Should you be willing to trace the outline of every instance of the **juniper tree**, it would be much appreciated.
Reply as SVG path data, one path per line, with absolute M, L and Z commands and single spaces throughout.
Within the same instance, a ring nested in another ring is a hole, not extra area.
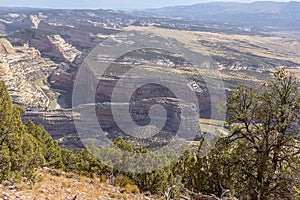
M 249 199 L 292 199 L 293 193 L 293 187 L 296 183 L 297 167 L 295 160 L 299 160 L 300 151 L 299 134 L 300 104 L 299 81 L 284 69 L 274 72 L 274 78 L 264 84 L 261 90 L 259 91 L 241 85 L 236 91 L 231 92 L 227 105 L 228 124 L 231 128 L 231 135 L 226 139 L 231 145 L 231 155 L 235 155 L 231 162 L 234 162 L 232 177 L 235 181 L 236 191 Z

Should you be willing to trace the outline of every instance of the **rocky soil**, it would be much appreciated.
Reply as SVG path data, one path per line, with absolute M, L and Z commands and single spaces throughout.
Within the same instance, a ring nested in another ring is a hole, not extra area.
M 111 185 L 106 181 L 101 181 L 97 178 L 88 178 L 73 174 L 46 168 L 38 171 L 37 176 L 38 182 L 33 185 L 31 184 L 21 183 L 13 185 L 8 182 L 3 183 L 3 185 L 0 185 L 0 200 L 105 200 L 112 200 L 116 199 L 121 200 L 150 200 L 161 199 L 148 193 L 143 194 L 137 193 L 133 193 L 129 190 L 125 188 L 117 187 Z

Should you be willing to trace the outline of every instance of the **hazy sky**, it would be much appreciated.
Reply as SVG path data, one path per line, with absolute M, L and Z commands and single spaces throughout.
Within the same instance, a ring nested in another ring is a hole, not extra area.
M 133 9 L 150 8 L 167 6 L 176 5 L 185 5 L 199 3 L 203 2 L 207 2 L 210 0 L 0 0 L 0 6 L 19 7 L 32 7 L 55 8 L 90 8 L 94 9 L 103 8 L 108 9 L 106 8 L 117 9 Z M 232 1 L 245 2 L 253 2 L 250 0 L 234 0 Z M 220 0 L 223 1 L 227 0 Z M 215 1 L 221 1 L 217 0 Z

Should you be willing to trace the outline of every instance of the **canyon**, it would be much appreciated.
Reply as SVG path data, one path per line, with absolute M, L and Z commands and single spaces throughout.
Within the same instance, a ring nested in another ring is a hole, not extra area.
M 292 37 L 287 37 L 287 33 L 270 32 L 265 28 L 242 29 L 240 25 L 228 25 L 220 23 L 196 22 L 174 19 L 135 16 L 127 13 L 107 10 L 75 10 L 71 11 L 51 10 L 8 10 L 0 13 L 0 27 L 1 31 L 0 46 L 0 81 L 4 81 L 8 86 L 13 102 L 24 107 L 26 112 L 23 117 L 24 122 L 31 120 L 38 124 L 42 124 L 51 135 L 63 146 L 73 149 L 79 149 L 83 147 L 73 120 L 82 120 L 77 112 L 97 110 L 97 123 L 94 129 L 99 129 L 99 124 L 107 138 L 112 140 L 120 135 L 138 145 L 147 146 L 156 141 L 158 145 L 162 145 L 172 138 L 181 122 L 181 108 L 186 107 L 193 113 L 193 105 L 182 102 L 164 88 L 156 85 L 149 85 L 141 88 L 131 102 L 112 102 L 112 95 L 116 84 L 121 80 L 124 73 L 131 69 L 142 66 L 146 73 L 163 71 L 169 69 L 171 77 L 179 74 L 185 77 L 188 83 L 186 87 L 191 89 L 196 95 L 198 106 L 198 115 L 202 118 L 212 118 L 212 101 L 219 102 L 223 99 L 223 94 L 211 94 L 204 80 L 184 58 L 171 52 L 151 50 L 137 52 L 117 58 L 104 75 L 97 74 L 95 69 L 89 69 L 84 72 L 84 78 L 81 83 L 83 97 L 91 96 L 91 92 L 96 92 L 91 100 L 77 99 L 72 111 L 72 95 L 74 82 L 87 57 L 93 49 L 108 39 L 116 41 L 123 31 L 133 30 L 141 32 L 147 32 L 161 37 L 175 39 L 186 47 L 198 51 L 202 51 L 209 55 L 216 69 L 215 74 L 205 68 L 200 69 L 205 76 L 214 76 L 218 73 L 225 86 L 213 85 L 216 90 L 224 88 L 226 95 L 238 85 L 243 84 L 257 87 L 267 79 L 272 71 L 281 67 L 286 67 L 298 73 L 300 67 L 299 52 L 300 43 L 298 38 Z M 146 126 L 150 123 L 149 114 L 151 106 L 158 104 L 165 108 L 167 115 L 166 123 L 162 132 L 148 139 L 141 140 L 126 133 L 115 123 L 111 107 L 118 105 L 131 110 L 131 118 L 124 118 L 123 124 L 127 124 L 133 121 L 137 124 Z M 195 130 L 195 137 L 189 140 L 199 139 L 203 133 L 199 128 L 199 124 L 194 123 L 187 129 Z M 125 85 L 119 88 L 124 94 L 128 94 L 131 89 L 131 85 Z M 143 78 L 137 76 L 128 81 L 133 84 L 139 82 Z M 87 124 L 90 118 L 86 118 L 80 128 Z M 170 85 L 176 85 L 177 81 L 171 80 Z M 112 58 L 107 58 L 106 62 L 110 62 Z

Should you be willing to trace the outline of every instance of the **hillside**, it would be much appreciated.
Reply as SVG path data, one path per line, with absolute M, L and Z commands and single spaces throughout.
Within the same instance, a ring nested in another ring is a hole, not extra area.
M 101 162 L 85 148 L 79 152 L 75 153 L 67 149 L 59 147 L 57 142 L 49 135 L 41 125 L 36 125 L 30 121 L 26 124 L 22 123 L 21 116 L 25 111 L 22 107 L 11 103 L 10 97 L 6 85 L 0 81 L 0 139 L 1 143 L 0 148 L 0 198 L 5 199 L 75 199 L 154 199 L 149 192 L 158 193 L 164 189 L 166 178 L 160 184 L 156 181 L 157 177 L 165 175 L 161 173 L 152 172 L 148 175 L 155 175 L 154 180 L 150 177 L 146 179 L 141 177 L 137 174 L 127 174 L 121 171 L 117 171 Z M 128 143 L 119 137 L 114 144 L 120 147 L 128 146 L 133 150 Z M 149 181 L 150 188 L 145 187 L 145 181 Z M 140 193 L 140 192 L 147 192 L 147 197 Z M 153 186 L 153 182 L 158 185 Z
M 36 174 L 38 182 L 33 185 L 29 185 L 25 183 L 19 183 L 11 185 L 9 182 L 4 182 L 0 187 L 0 199 L 6 199 L 10 200 L 15 199 L 30 200 L 34 199 L 41 200 L 107 200 L 149 200 L 162 199 L 158 196 L 154 196 L 148 193 L 146 194 L 141 194 L 137 191 L 132 190 L 132 188 L 128 187 L 120 187 L 111 185 L 108 180 L 101 180 L 98 178 L 89 178 L 70 173 L 66 173 L 60 170 L 57 170 L 46 168 L 39 170 Z
M 300 147 L 299 136 L 300 96 L 299 92 L 300 64 L 300 2 L 277 2 L 265 1 L 249 3 L 219 2 L 201 3 L 189 6 L 177 6 L 128 12 L 118 10 L 96 9 L 0 8 L 0 200 L 19 199 L 66 199 L 75 200 L 79 199 L 170 200 L 234 200 L 239 199 L 268 200 L 300 200 Z
M 144 10 L 144 13 L 155 16 L 160 16 L 176 18 L 189 19 L 207 20 L 222 23 L 236 24 L 243 25 L 248 25 L 251 30 L 251 26 L 258 27 L 267 26 L 275 28 L 299 30 L 300 20 L 300 16 L 299 12 L 300 8 L 300 3 L 296 1 L 286 2 L 258 1 L 259 2 L 248 3 L 226 2 L 219 2 L 201 3 L 188 6 L 179 6 L 167 7 L 156 9 L 152 9 Z
M 7 88 L 4 83 L 0 81 L 0 137 L 1 141 L 0 150 L 0 183 L 0 198 L 5 199 L 108 199 L 162 199 L 162 194 L 167 199 L 173 199 L 236 200 L 235 196 L 248 199 L 267 199 L 298 199 L 300 194 L 299 189 L 299 176 L 300 172 L 299 157 L 300 147 L 298 135 L 299 131 L 299 113 L 300 109 L 299 80 L 283 69 L 273 72 L 273 78 L 263 85 L 263 89 L 258 90 L 245 86 L 239 86 L 236 90 L 232 90 L 226 104 L 228 117 L 225 129 L 220 128 L 221 121 L 214 120 L 213 124 L 215 131 L 223 135 L 218 141 L 211 140 L 211 134 L 205 131 L 212 122 L 208 120 L 200 120 L 204 133 L 199 142 L 192 142 L 189 149 L 185 149 L 181 154 L 177 148 L 163 147 L 159 153 L 154 154 L 151 148 L 136 147 L 131 145 L 120 137 L 116 138 L 112 143 L 104 147 L 97 146 L 96 139 L 101 141 L 101 137 L 93 138 L 91 134 L 87 134 L 87 139 L 92 138 L 94 142 L 89 146 L 76 153 L 60 147 L 42 127 L 30 122 L 23 124 L 21 120 L 21 115 L 25 110 L 19 106 L 12 104 Z M 242 175 L 246 175 L 241 181 L 237 181 Z M 185 148 L 179 142 L 179 148 Z M 249 173 L 253 178 L 247 177 Z M 268 182 L 263 181 L 267 178 Z

